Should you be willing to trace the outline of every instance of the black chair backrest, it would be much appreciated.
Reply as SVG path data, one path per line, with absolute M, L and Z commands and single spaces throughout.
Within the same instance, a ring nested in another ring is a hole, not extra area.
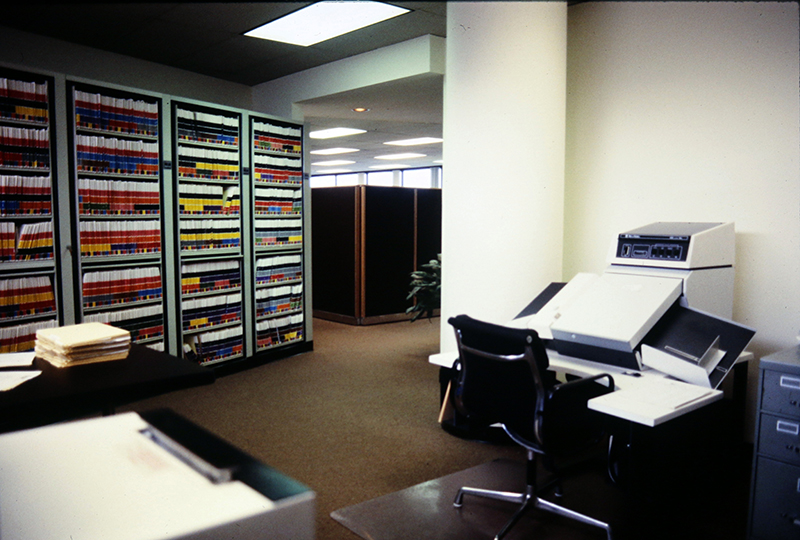
M 540 420 L 537 413 L 542 411 L 547 393 L 554 381 L 547 372 L 548 362 L 546 351 L 536 332 L 532 330 L 511 328 L 475 320 L 464 314 L 447 321 L 454 327 L 459 348 L 459 369 L 455 377 L 453 399 L 457 410 L 469 418 L 488 425 L 495 423 L 502 423 L 510 430 L 540 444 L 537 424 Z

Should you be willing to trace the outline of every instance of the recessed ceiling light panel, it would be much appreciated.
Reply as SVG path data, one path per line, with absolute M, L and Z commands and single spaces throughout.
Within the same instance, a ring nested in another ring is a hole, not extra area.
M 330 148 L 311 151 L 310 153 L 316 155 L 334 155 L 350 153 L 361 151 L 359 149 L 351 148 L 346 148 L 338 147 L 336 148 Z
M 312 165 L 317 166 L 327 167 L 334 166 L 348 165 L 356 163 L 355 161 L 345 160 L 329 160 L 331 161 L 313 162 Z
M 379 156 L 375 156 L 375 159 L 396 160 L 402 160 L 406 159 L 426 157 L 426 154 L 412 153 L 402 153 L 400 154 L 394 154 Z
M 245 33 L 247 36 L 304 46 L 309 46 L 409 12 L 409 10 L 380 2 L 361 0 L 357 1 L 321 1 L 289 14 Z
M 313 139 L 325 139 L 364 133 L 367 131 L 365 130 L 352 128 L 339 127 L 335 128 L 332 128 L 310 132 L 309 137 Z
M 406 164 L 394 163 L 388 163 L 390 164 L 385 164 L 369 166 L 370 169 L 393 169 L 406 168 L 410 166 Z
M 407 146 L 422 145 L 427 144 L 440 143 L 443 141 L 441 138 L 427 137 L 422 137 L 418 138 L 401 140 L 385 142 L 386 145 Z
M 322 174 L 334 174 L 349 173 L 353 171 L 350 169 L 340 168 L 342 169 L 322 169 L 318 172 Z

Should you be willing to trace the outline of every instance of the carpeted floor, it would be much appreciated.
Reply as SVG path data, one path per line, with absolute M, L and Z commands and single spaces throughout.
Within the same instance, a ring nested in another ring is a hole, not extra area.
M 331 513 L 397 493 L 423 493 L 422 505 L 434 495 L 422 488 L 429 482 L 500 459 L 522 463 L 525 454 L 515 445 L 494 445 L 461 439 L 445 432 L 438 423 L 439 399 L 438 368 L 428 363 L 428 356 L 439 351 L 439 319 L 358 327 L 314 319 L 314 351 L 218 378 L 214 384 L 172 393 L 132 404 L 124 410 L 140 411 L 164 407 L 172 409 L 275 468 L 314 489 L 317 494 L 317 538 L 321 540 L 356 540 L 360 537 L 331 517 Z M 692 518 L 691 530 L 702 531 L 702 540 L 738 540 L 744 537 L 748 473 L 746 465 L 736 470 L 724 500 L 716 501 L 706 510 L 703 504 L 676 518 L 682 520 Z M 603 493 L 615 493 L 603 480 L 578 485 L 577 492 L 590 501 L 606 497 Z M 602 531 L 577 531 L 578 536 L 564 536 L 557 527 L 551 535 L 538 536 L 541 540 L 576 538 L 604 538 Z M 414 538 L 427 538 L 418 520 L 409 530 L 421 531 Z M 707 487 L 688 485 L 689 493 L 702 492 Z M 454 495 L 440 493 L 435 496 L 447 501 Z M 509 536 L 509 540 L 528 537 L 520 530 L 521 536 Z M 493 519 L 503 521 L 503 510 Z M 451 512 L 452 506 L 448 503 L 442 511 Z M 414 520 L 414 515 L 402 519 Z
M 314 351 L 220 378 L 212 385 L 180 391 L 132 404 L 124 409 L 140 411 L 167 406 L 273 467 L 317 491 L 317 537 L 322 540 L 353 540 L 359 538 L 330 517 L 332 511 L 407 488 L 413 485 L 500 458 L 523 460 L 525 455 L 515 446 L 494 446 L 455 438 L 442 430 L 437 420 L 439 396 L 438 368 L 428 363 L 428 356 L 439 351 L 439 319 L 358 327 L 314 319 Z

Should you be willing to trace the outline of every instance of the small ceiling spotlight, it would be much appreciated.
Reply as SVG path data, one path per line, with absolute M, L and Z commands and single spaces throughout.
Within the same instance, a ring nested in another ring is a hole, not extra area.
M 370 109 L 369 108 L 361 107 L 356 107 L 352 109 L 353 111 L 358 113 L 362 113 L 370 111 Z

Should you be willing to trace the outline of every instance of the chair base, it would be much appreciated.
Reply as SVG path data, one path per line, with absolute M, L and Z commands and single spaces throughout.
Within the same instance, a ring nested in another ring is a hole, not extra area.
M 610 525 L 606 523 L 566 508 L 536 496 L 532 487 L 528 486 L 525 493 L 497 491 L 468 487 L 462 487 L 457 494 L 453 504 L 457 509 L 463 505 L 463 495 L 467 494 L 497 500 L 516 503 L 521 505 L 499 533 L 495 536 L 495 540 L 501 540 L 518 520 L 531 508 L 537 508 L 593 526 L 605 529 L 607 536 L 607 540 L 612 540 L 612 534 Z

